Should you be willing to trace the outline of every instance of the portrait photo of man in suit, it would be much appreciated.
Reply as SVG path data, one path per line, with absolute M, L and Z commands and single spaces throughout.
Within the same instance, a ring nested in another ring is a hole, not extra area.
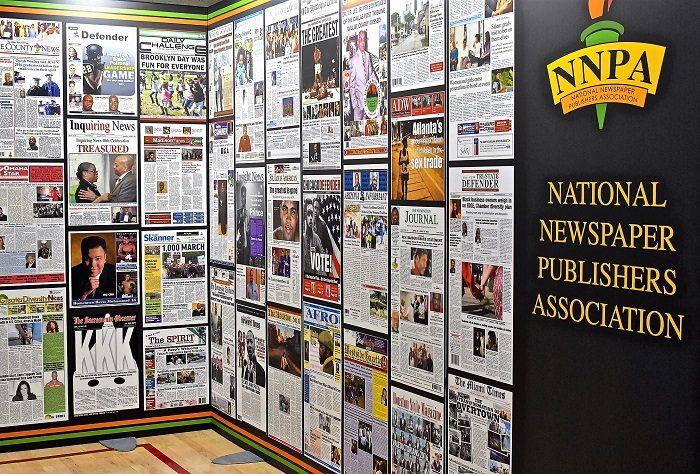
M 374 60 L 371 55 L 367 50 L 367 43 L 368 39 L 366 30 L 362 30 L 358 32 L 357 41 L 357 48 L 352 57 L 350 67 L 349 90 L 353 113 L 353 121 L 363 120 L 367 118 L 364 105 L 365 103 L 366 85 L 371 80 L 379 81 L 374 67 Z
M 80 245 L 81 257 L 81 262 L 71 268 L 71 287 L 73 300 L 84 300 L 116 297 L 116 267 L 114 263 L 109 262 L 107 241 L 102 237 L 97 235 L 90 235 L 83 238 Z
M 136 202 L 137 198 L 137 181 L 133 169 L 135 162 L 135 155 L 131 154 L 120 154 L 115 157 L 113 165 L 114 174 L 116 178 L 114 185 L 110 194 L 110 201 L 118 203 Z
M 254 383 L 261 387 L 265 387 L 266 383 L 265 375 L 265 371 L 261 364 L 258 361 L 255 352 L 255 337 L 251 329 L 246 332 L 246 353 L 247 357 L 243 363 L 242 372 L 242 376 L 244 380 Z

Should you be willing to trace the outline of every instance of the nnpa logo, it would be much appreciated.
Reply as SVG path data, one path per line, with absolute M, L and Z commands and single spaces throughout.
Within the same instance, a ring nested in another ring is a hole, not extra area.
M 645 106 L 647 94 L 655 95 L 666 48 L 658 45 L 635 42 L 620 42 L 619 38 L 625 31 L 622 24 L 611 20 L 600 20 L 584 29 L 580 37 L 586 47 L 557 59 L 547 66 L 552 95 L 555 104 L 561 103 L 564 114 L 589 105 L 595 105 L 599 130 L 603 128 L 605 120 L 608 103 L 621 103 L 641 107 Z M 594 20 L 609 12 L 613 0 L 588 0 L 590 17 Z

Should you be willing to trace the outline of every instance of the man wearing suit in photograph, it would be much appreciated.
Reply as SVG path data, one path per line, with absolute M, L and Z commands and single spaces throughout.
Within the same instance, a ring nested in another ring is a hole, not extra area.
M 97 299 L 109 297 L 116 297 L 116 267 L 113 263 L 107 262 L 107 243 L 103 237 L 92 235 L 84 238 L 81 242 L 81 251 L 82 261 L 71 268 L 71 277 L 72 299 L 77 300 Z
M 236 222 L 236 230 L 237 234 L 236 245 L 237 263 L 244 265 L 249 265 L 250 255 L 250 216 L 247 209 L 247 204 L 246 200 L 247 192 L 245 185 L 240 185 L 240 206 L 237 211 Z
M 349 88 L 350 96 L 353 112 L 353 121 L 363 120 L 367 118 L 364 107 L 365 102 L 366 86 L 370 80 L 374 80 L 378 82 L 377 76 L 373 64 L 374 60 L 371 55 L 366 49 L 368 39 L 366 30 L 362 30 L 358 32 L 357 41 L 357 49 L 352 56 L 350 67 Z
M 133 167 L 135 163 L 135 155 L 131 154 L 120 154 L 115 157 L 113 165 L 113 169 L 116 177 L 117 177 L 113 188 L 110 194 L 110 201 L 120 203 L 136 202 L 137 198 L 136 191 L 137 186 L 136 177 L 133 172 Z
M 256 384 L 261 387 L 265 387 L 266 383 L 265 376 L 265 370 L 258 361 L 255 352 L 255 338 L 252 331 L 248 330 L 246 334 L 246 347 L 247 357 L 243 364 L 242 371 L 242 375 L 243 379 Z

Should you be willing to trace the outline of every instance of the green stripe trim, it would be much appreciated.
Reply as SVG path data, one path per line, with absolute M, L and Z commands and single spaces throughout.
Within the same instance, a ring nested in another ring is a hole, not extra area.
M 64 4 L 44 2 L 39 2 L 19 0 L 0 0 L 0 6 L 22 7 L 26 8 L 59 10 L 72 11 L 80 10 L 101 13 L 107 13 L 127 15 L 136 15 L 169 18 L 179 18 L 205 21 L 209 18 L 207 14 L 176 12 L 152 10 L 93 6 L 78 4 Z
M 208 14 L 208 18 L 209 20 L 213 19 L 218 16 L 240 7 L 244 6 L 256 0 L 239 0 L 227 6 L 221 8 Z
M 72 439 L 96 436 L 104 436 L 123 433 L 129 433 L 167 428 L 210 424 L 212 419 L 206 416 L 205 418 L 138 425 L 128 426 L 113 428 L 74 432 L 28 437 L 23 437 L 5 440 L 0 440 L 0 446 L 9 446 Z
M 257 451 L 261 452 L 295 472 L 301 474 L 305 474 L 306 471 L 294 463 L 285 458 L 262 446 L 238 433 L 238 432 L 221 423 L 215 419 L 212 419 L 212 424 L 233 437 L 239 442 L 248 446 Z

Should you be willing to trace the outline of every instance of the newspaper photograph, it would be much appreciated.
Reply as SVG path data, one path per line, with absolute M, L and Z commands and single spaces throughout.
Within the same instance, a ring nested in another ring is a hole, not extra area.
M 266 322 L 264 309 L 238 304 L 236 304 L 236 320 L 237 330 L 236 334 L 237 350 L 237 419 L 247 423 L 261 430 L 266 432 L 267 420 L 266 363 L 267 359 Z
M 392 283 L 391 306 L 392 379 L 436 395 L 444 395 L 444 366 L 443 362 L 445 329 L 444 306 L 444 267 L 445 263 L 444 208 L 398 206 L 391 209 L 391 279 Z
M 65 263 L 64 181 L 64 164 L 4 162 L 0 167 L 0 286 L 17 285 L 33 285 L 66 282 Z
M 449 329 L 449 356 L 450 366 L 474 374 L 511 384 L 513 359 L 513 275 L 514 231 L 514 170 L 512 166 L 479 169 L 471 168 L 449 168 L 449 268 L 448 279 L 450 300 Z
M 445 162 L 445 144 L 444 113 L 445 95 L 443 91 L 396 97 L 392 96 L 392 127 L 391 151 L 392 173 L 392 199 L 408 201 L 436 201 L 443 202 L 445 198 L 444 184 Z
M 266 231 L 265 214 L 266 210 L 265 191 L 265 177 L 266 169 L 262 167 L 250 168 L 236 168 L 236 286 L 236 292 L 238 300 L 260 305 L 264 305 L 266 301 L 266 250 L 265 237 Z
M 142 124 L 141 129 L 142 151 L 141 172 L 142 220 L 143 226 L 202 226 L 206 224 L 207 191 L 206 178 L 205 144 L 207 128 L 204 124 Z
M 209 233 L 210 259 L 211 263 L 226 266 L 233 266 L 235 262 L 235 212 L 229 212 L 229 208 L 235 209 L 234 133 L 234 120 L 227 120 L 209 123 L 209 168 L 210 190 L 209 212 L 210 220 Z
M 10 18 L 3 16 L 3 29 L 0 40 L 0 121 L 3 125 L 0 134 L 0 159 L 63 159 L 63 99 L 66 89 L 63 80 L 63 58 L 62 23 L 38 19 Z
M 70 319 L 75 338 L 75 371 L 73 375 L 73 411 L 76 416 L 109 413 L 114 413 L 118 411 L 139 408 L 140 388 L 140 375 L 135 356 L 139 352 L 138 337 L 135 333 L 137 325 L 137 310 L 127 312 L 117 311 L 106 313 L 73 315 Z
M 206 121 L 207 55 L 206 33 L 190 31 L 139 29 L 139 83 L 140 119 L 152 119 L 167 116 L 172 120 L 177 118 L 190 121 Z
M 0 336 L 5 343 L 0 359 L 0 394 L 4 394 L 0 412 L 0 426 L 5 427 L 68 420 L 68 398 L 66 376 L 66 294 L 64 288 L 52 288 L 5 290 L 0 295 Z
M 206 323 L 208 319 L 206 304 L 207 298 L 207 265 L 206 230 L 178 231 L 146 231 L 142 232 L 144 308 L 144 327 L 169 325 Z
M 66 27 L 68 100 L 68 114 L 137 115 L 137 43 L 138 37 L 136 28 L 118 25 L 67 23 Z
M 390 2 L 391 59 L 391 85 L 392 93 L 425 87 L 442 86 L 444 82 L 445 67 L 444 62 L 444 37 L 445 9 L 444 0 L 422 0 L 422 2 L 405 0 Z
M 213 407 L 234 418 L 236 417 L 236 372 L 237 368 L 236 359 L 237 344 L 235 334 L 236 315 L 234 303 L 235 299 L 235 276 L 234 271 L 213 266 L 210 270 L 210 298 L 211 364 L 211 403 Z
M 344 156 L 349 159 L 356 158 L 385 158 L 388 152 L 388 129 L 389 113 L 388 109 L 387 26 L 387 0 L 344 0 L 342 7 L 342 41 L 341 45 L 343 76 L 343 128 Z
M 300 108 L 299 55 L 300 51 L 299 30 L 299 2 L 295 0 L 288 0 L 265 9 L 265 28 L 266 89 L 265 93 L 266 113 L 265 139 L 267 146 L 267 159 L 298 158 L 300 145 Z
M 302 251 L 303 259 L 303 295 L 339 304 L 341 293 L 341 202 L 341 175 L 317 175 L 303 177 L 303 210 L 304 214 L 303 225 Z
M 209 86 L 209 119 L 232 115 L 234 102 L 233 97 L 233 23 L 229 22 L 208 31 L 208 64 L 209 72 L 208 76 Z
M 442 400 L 438 402 L 393 386 L 391 392 L 392 411 L 391 419 L 392 472 L 412 472 L 438 474 L 445 472 L 444 463 L 443 439 L 444 433 L 444 405 Z
M 456 375 L 450 375 L 448 406 L 449 413 L 448 444 L 448 458 L 449 474 L 510 474 L 512 470 L 511 458 L 512 446 L 512 392 Z
M 306 302 L 303 303 L 304 327 L 304 454 L 334 472 L 340 472 L 342 463 L 341 455 L 342 451 L 341 437 L 342 433 L 341 411 L 343 403 L 341 389 L 342 380 L 341 317 L 339 310 Z
M 235 158 L 237 164 L 249 162 L 263 162 L 265 155 L 265 134 L 264 121 L 265 107 L 264 84 L 264 19 L 262 10 L 235 21 L 234 49 L 235 55 L 235 118 L 236 122 L 235 133 Z
M 268 305 L 267 312 L 268 348 L 268 435 L 275 440 L 296 451 L 301 452 L 302 448 L 302 400 L 300 396 L 302 392 L 302 352 L 301 348 L 302 330 L 302 318 L 300 313 L 281 309 Z
M 344 440 L 344 471 L 349 474 L 379 473 L 388 474 L 388 411 L 389 399 L 388 368 L 389 364 L 388 353 L 388 343 L 386 339 L 346 329 L 344 333 L 344 413 L 343 418 Z
M 174 328 L 143 329 L 145 410 L 147 411 L 209 404 L 208 362 L 207 357 L 207 326 L 190 326 Z
M 104 231 L 100 232 L 69 232 L 70 290 L 70 308 L 87 307 L 99 307 L 113 305 L 127 305 L 138 304 L 140 291 L 139 284 L 140 264 L 139 253 L 139 231 Z
M 326 168 L 339 169 L 341 165 L 341 124 L 340 65 L 339 49 L 340 43 L 339 0 L 311 0 L 303 4 L 301 14 L 302 31 L 301 72 L 301 83 L 302 101 L 301 105 L 302 127 L 302 154 L 304 169 Z
M 268 301 L 283 304 L 301 309 L 301 264 L 300 197 L 300 165 L 296 163 L 267 165 L 267 190 L 268 194 L 267 209 L 267 250 L 269 257 L 267 263 L 267 295 Z
M 387 267 L 389 239 L 388 200 L 388 181 L 387 164 L 381 165 L 348 165 L 344 166 L 343 237 L 343 266 L 345 273 L 343 297 L 344 305 L 344 321 L 363 328 L 373 330 L 386 335 L 388 330 L 388 271 Z
M 453 1 L 449 5 L 449 89 L 450 107 L 449 118 L 449 160 L 461 160 L 495 158 L 513 159 L 514 155 L 514 24 L 513 1 L 476 0 L 469 2 Z
M 103 119 L 90 118 L 82 119 L 69 118 L 67 122 L 68 134 L 67 139 L 68 161 L 68 223 L 72 226 L 88 226 L 138 223 L 139 214 L 138 199 L 138 152 L 137 123 L 133 120 Z

